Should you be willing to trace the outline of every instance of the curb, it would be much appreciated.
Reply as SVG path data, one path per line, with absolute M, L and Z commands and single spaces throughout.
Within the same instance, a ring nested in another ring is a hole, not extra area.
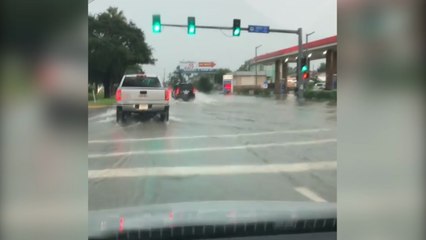
M 107 108 L 112 106 L 114 105 L 88 105 L 88 109 L 94 109 Z

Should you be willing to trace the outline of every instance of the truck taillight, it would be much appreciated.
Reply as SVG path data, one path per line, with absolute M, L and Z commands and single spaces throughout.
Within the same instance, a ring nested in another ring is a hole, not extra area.
M 170 92 L 167 88 L 165 91 L 165 100 L 168 101 L 170 100 Z
M 122 99 L 122 93 L 121 89 L 117 89 L 115 97 L 117 102 L 121 101 Z

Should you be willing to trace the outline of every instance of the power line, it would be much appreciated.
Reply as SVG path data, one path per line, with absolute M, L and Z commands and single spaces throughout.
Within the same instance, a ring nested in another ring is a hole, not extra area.
M 227 34 L 222 31 L 224 30 L 220 30 L 221 33 L 225 36 L 229 38 L 232 38 L 234 36 L 228 35 Z

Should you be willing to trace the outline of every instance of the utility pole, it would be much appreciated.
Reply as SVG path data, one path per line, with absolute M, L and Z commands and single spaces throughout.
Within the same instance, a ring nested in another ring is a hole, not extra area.
M 166 82 L 166 70 L 164 67 L 163 72 L 163 81 Z
M 305 44 L 309 43 L 308 42 L 308 37 L 316 32 L 314 31 L 308 34 L 306 34 L 306 39 Z M 309 72 L 310 70 L 310 62 L 308 59 L 308 63 L 307 61 Z M 307 57 L 307 50 L 306 48 L 305 54 Z
M 306 39 L 305 44 L 309 43 L 308 42 L 308 37 L 316 32 L 314 31 L 308 34 L 306 34 Z
M 257 67 L 258 69 L 257 62 L 257 49 L 261 47 L 263 45 L 259 45 L 255 47 L 255 60 L 254 58 L 255 65 L 254 63 L 255 69 L 255 85 L 257 85 L 257 80 L 258 72 Z
M 307 63 L 308 71 L 309 77 L 310 75 L 311 70 L 310 65 L 310 60 L 308 56 L 308 54 L 307 47 L 304 52 L 306 53 L 304 54 L 307 60 L 306 65 Z M 315 33 L 315 31 L 312 32 L 305 35 L 306 39 L 305 44 L 309 43 L 308 42 L 308 40 L 309 36 Z M 303 82 L 303 86 L 306 87 L 309 80 L 308 78 L 306 81 L 307 82 Z
M 297 30 L 298 36 L 298 49 L 299 47 L 297 62 L 297 93 L 298 99 L 303 99 L 303 90 L 301 67 L 302 53 L 303 49 L 302 38 L 302 28 L 298 28 L 298 32 Z

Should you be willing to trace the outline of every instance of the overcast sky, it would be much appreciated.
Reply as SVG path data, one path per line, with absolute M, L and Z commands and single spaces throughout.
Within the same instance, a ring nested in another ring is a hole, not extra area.
M 198 29 L 196 36 L 188 36 L 185 28 L 170 28 L 164 27 L 160 34 L 153 34 L 151 28 L 153 14 L 161 14 L 161 23 L 187 24 L 187 16 L 194 16 L 198 25 L 210 25 L 231 26 L 234 18 L 241 18 L 241 26 L 254 25 L 267 25 L 273 28 L 292 29 L 303 28 L 303 34 L 315 31 L 309 38 L 310 41 L 336 35 L 337 31 L 337 11 L 336 0 L 96 0 L 89 4 L 89 14 L 99 14 L 111 6 L 116 7 L 123 11 L 126 18 L 132 21 L 144 31 L 147 43 L 153 48 L 154 58 L 158 59 L 155 65 L 145 65 L 144 70 L 148 73 L 162 76 L 165 69 L 167 74 L 174 70 L 180 61 L 215 61 L 217 66 L 235 70 L 246 60 L 254 57 L 255 46 L 262 45 L 258 50 L 259 55 L 269 52 L 297 45 L 297 35 L 272 33 L 270 34 L 250 33 L 243 31 L 239 37 L 231 37 L 231 30 L 225 31 L 216 30 Z

